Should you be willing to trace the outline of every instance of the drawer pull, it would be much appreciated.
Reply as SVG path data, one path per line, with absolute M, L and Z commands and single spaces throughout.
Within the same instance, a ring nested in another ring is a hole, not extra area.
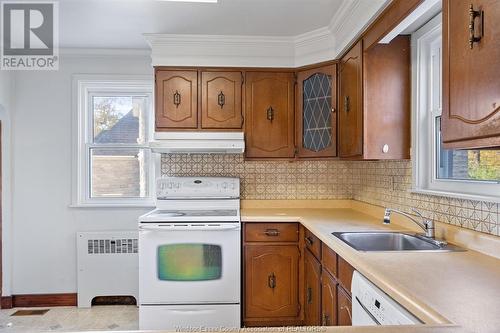
M 273 271 L 268 277 L 268 287 L 274 290 L 276 287 L 276 277 Z
M 314 240 L 310 237 L 309 236 L 305 238 L 306 243 L 310 246 L 312 246 L 314 242 Z
M 280 231 L 276 229 L 266 229 L 265 234 L 266 236 L 275 237 L 279 236 L 280 235 Z
M 306 301 L 307 299 L 307 304 L 311 304 L 312 302 L 312 289 L 313 288 L 309 287 L 307 289 Z

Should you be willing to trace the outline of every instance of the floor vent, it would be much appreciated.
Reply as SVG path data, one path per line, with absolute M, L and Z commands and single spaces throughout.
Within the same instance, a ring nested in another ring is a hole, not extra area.
M 92 301 L 95 297 L 108 296 L 131 296 L 138 300 L 138 231 L 107 231 L 105 232 L 81 232 L 77 233 L 77 251 L 78 273 L 77 279 L 78 297 L 78 307 L 85 308 L 91 307 Z

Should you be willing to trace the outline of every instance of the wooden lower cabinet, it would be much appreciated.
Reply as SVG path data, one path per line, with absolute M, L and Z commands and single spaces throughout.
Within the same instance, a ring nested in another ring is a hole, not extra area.
M 352 303 L 350 294 L 341 287 L 338 287 L 337 290 L 338 322 L 338 326 L 352 326 Z
M 336 279 L 327 271 L 323 268 L 321 278 L 321 326 L 337 326 L 337 313 L 338 309 L 337 304 L 337 292 L 338 286 Z
M 299 245 L 299 225 L 295 223 L 245 223 L 243 232 L 244 246 L 243 283 L 244 287 L 243 294 L 243 326 L 290 326 L 301 325 L 303 321 L 301 305 L 302 289 L 298 287 L 303 284 L 301 252 Z
M 304 324 L 308 326 L 315 326 L 320 325 L 321 321 L 321 264 L 313 255 L 309 250 L 304 250 L 304 269 L 305 291 L 304 314 Z

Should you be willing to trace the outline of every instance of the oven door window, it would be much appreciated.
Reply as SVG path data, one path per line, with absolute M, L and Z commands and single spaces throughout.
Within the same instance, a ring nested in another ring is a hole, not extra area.
M 195 244 L 186 243 L 182 244 L 169 244 L 159 246 L 157 254 L 158 279 L 165 281 L 195 281 L 216 280 L 221 278 L 222 272 L 222 251 L 221 246 L 210 244 Z

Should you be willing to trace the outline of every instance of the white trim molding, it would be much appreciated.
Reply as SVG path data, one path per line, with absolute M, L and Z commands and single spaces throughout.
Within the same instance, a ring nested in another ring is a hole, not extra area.
M 143 94 L 148 95 L 151 103 L 153 102 L 153 89 L 154 83 L 152 77 L 143 75 L 97 75 L 88 74 L 84 75 L 73 75 L 72 80 L 73 87 L 72 92 L 73 113 L 72 158 L 72 207 L 149 207 L 154 206 L 153 192 L 154 192 L 155 164 L 150 151 L 146 149 L 147 153 L 145 158 L 148 162 L 148 182 L 149 196 L 142 198 L 90 198 L 89 191 L 89 158 L 88 154 L 89 144 L 89 131 L 88 126 L 90 117 L 88 113 L 88 96 L 94 93 L 120 93 Z M 145 149 L 153 134 L 153 108 L 149 104 L 146 119 L 146 136 L 144 145 L 136 148 Z
M 412 35 L 412 144 L 413 182 L 412 192 L 425 194 L 460 198 L 464 199 L 496 202 L 500 202 L 500 183 L 495 181 L 481 181 L 454 179 L 443 179 L 438 177 L 437 167 L 438 163 L 439 141 L 436 119 L 441 115 L 442 109 L 441 105 L 442 99 L 442 16 L 440 14 L 431 20 L 427 24 Z
M 190 35 L 168 34 L 143 34 L 152 49 L 151 56 L 153 66 L 206 66 L 229 67 L 297 67 L 335 59 L 351 45 L 354 41 L 390 2 L 390 0 L 344 0 L 328 26 L 295 36 L 249 36 L 227 35 Z

